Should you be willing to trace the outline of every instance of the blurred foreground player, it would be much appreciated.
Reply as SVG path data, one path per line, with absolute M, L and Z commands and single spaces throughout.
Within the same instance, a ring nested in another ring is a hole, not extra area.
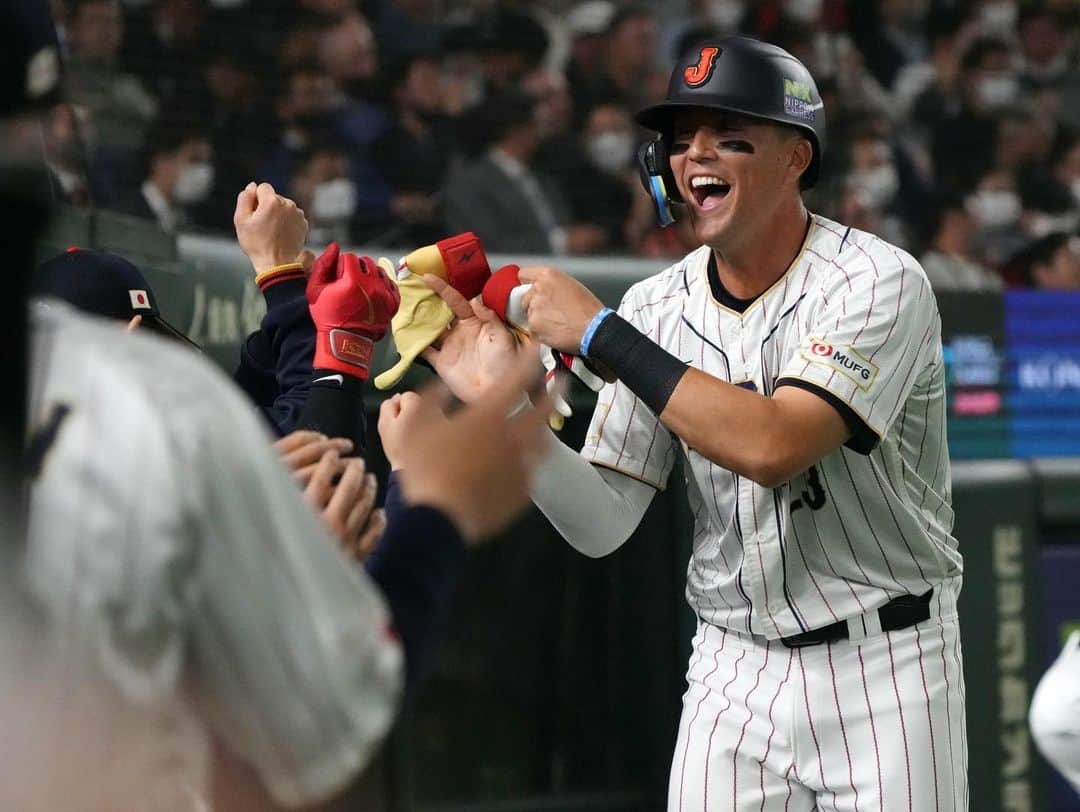
M 536 503 L 572 546 L 590 556 L 607 555 L 629 539 L 681 453 L 695 526 L 686 595 L 699 620 L 667 794 L 669 810 L 967 809 L 964 695 L 956 605 L 962 562 L 952 530 L 940 321 L 930 283 L 914 258 L 877 237 L 807 212 L 800 193 L 816 181 L 824 143 L 825 115 L 814 80 L 799 61 L 778 47 L 740 37 L 697 46 L 676 65 L 665 102 L 639 113 L 638 122 L 658 133 L 641 151 L 643 180 L 664 222 L 672 222 L 671 203 L 681 203 L 702 246 L 668 269 L 630 288 L 615 314 L 576 280 L 552 268 L 522 269 L 519 280 L 532 286 L 522 300 L 532 338 L 606 368 L 619 379 L 602 390 L 580 456 L 555 442 L 532 494 Z M 479 353 L 447 352 L 475 334 L 486 313 L 459 300 L 460 322 L 429 360 L 463 399 L 470 399 L 464 366 Z
M 118 335 L 114 324 L 86 318 L 56 300 L 41 303 L 34 313 L 31 415 L 37 475 L 32 487 L 30 535 L 23 570 L 30 595 L 43 618 L 51 669 L 25 691 L 39 710 L 9 732 L 22 745 L 4 790 L 19 809 L 146 809 L 150 798 L 168 808 L 198 808 L 208 797 L 210 730 L 241 760 L 252 765 L 277 806 L 296 807 L 327 800 L 343 790 L 371 758 L 391 722 L 401 685 L 402 657 L 381 598 L 369 579 L 337 549 L 281 465 L 252 407 L 203 358 L 145 334 Z M 512 376 L 490 404 L 444 419 L 427 411 L 407 437 L 413 463 L 405 480 L 406 516 L 398 532 L 491 533 L 515 514 L 527 497 L 527 458 L 533 456 L 543 418 L 504 419 L 524 386 L 521 374 Z M 416 464 L 444 453 L 472 468 L 474 484 L 504 496 L 480 518 L 444 466 Z M 232 805 L 227 792 L 213 807 L 253 809 L 250 798 Z

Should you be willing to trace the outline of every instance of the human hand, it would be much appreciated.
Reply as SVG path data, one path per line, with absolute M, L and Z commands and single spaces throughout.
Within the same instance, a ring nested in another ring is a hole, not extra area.
M 384 453 L 393 470 L 400 469 L 400 449 L 409 428 L 410 417 L 416 410 L 416 402 L 420 396 L 414 392 L 405 392 L 391 396 L 381 404 L 378 418 L 377 429 Z
M 374 509 L 378 482 L 373 474 L 366 474 L 364 461 L 359 458 L 342 458 L 336 448 L 331 448 L 324 453 L 312 471 L 305 485 L 304 498 L 322 517 L 329 531 L 339 541 L 344 551 L 360 562 L 371 552 L 385 528 L 385 515 L 381 509 Z
M 434 344 L 422 353 L 421 357 L 428 362 L 455 396 L 466 402 L 476 402 L 514 366 L 520 347 L 513 333 L 490 308 L 486 307 L 478 297 L 469 301 L 445 281 L 433 275 L 424 275 L 423 280 L 451 309 L 455 317 L 448 331 Z
M 602 302 L 577 280 L 551 267 L 534 267 L 522 269 L 519 273 L 521 283 L 531 283 L 532 287 L 523 297 L 523 305 L 528 316 L 529 331 L 533 338 L 557 350 L 574 355 L 579 353 L 583 334 L 591 321 L 603 307 Z
M 256 184 L 252 182 L 239 193 L 234 214 L 234 222 L 238 243 L 250 260 L 257 274 L 276 266 L 303 261 L 301 254 L 308 231 L 308 223 L 303 211 L 292 200 L 277 194 L 269 183 Z
M 332 449 L 337 450 L 340 455 L 347 455 L 353 451 L 353 443 L 350 439 L 342 437 L 330 438 L 318 432 L 307 430 L 296 430 L 276 441 L 273 446 L 278 452 L 287 468 L 306 486 L 316 466 L 326 452 Z
M 442 412 L 448 400 L 446 393 L 430 389 L 422 394 L 400 400 L 393 420 L 396 429 L 395 448 L 403 493 L 408 503 L 439 508 L 451 519 L 468 542 L 475 543 L 498 532 L 511 522 L 528 503 L 530 479 L 548 441 L 545 423 L 552 406 L 547 396 L 535 396 L 535 408 L 516 411 L 511 418 L 506 417 L 537 379 L 537 368 L 533 359 L 522 357 L 509 366 L 501 380 L 488 389 L 482 401 L 466 406 L 448 418 Z
M 347 253 L 342 254 L 337 243 L 332 243 L 315 261 L 307 286 L 307 298 L 317 334 L 313 367 L 317 369 L 329 369 L 363 379 L 369 377 L 369 364 L 374 344 L 385 335 L 400 304 L 399 287 L 389 278 L 394 268 L 384 259 L 380 265 L 370 258 Z

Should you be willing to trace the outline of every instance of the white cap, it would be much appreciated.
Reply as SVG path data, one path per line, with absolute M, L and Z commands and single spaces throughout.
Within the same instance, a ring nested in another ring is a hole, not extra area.
M 586 0 L 573 8 L 567 16 L 566 21 L 567 27 L 573 37 L 603 34 L 607 31 L 616 13 L 616 6 L 609 0 Z

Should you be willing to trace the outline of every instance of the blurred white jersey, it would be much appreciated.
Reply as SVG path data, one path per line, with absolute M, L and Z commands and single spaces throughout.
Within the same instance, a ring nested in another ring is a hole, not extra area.
M 953 536 L 949 464 L 945 433 L 945 374 L 936 301 L 923 271 L 911 256 L 879 238 L 814 215 L 801 251 L 781 278 L 740 313 L 715 299 L 708 277 L 712 249 L 704 246 L 663 272 L 631 287 L 618 313 L 680 360 L 717 378 L 771 397 L 780 385 L 810 389 L 838 408 L 856 432 L 850 441 L 783 486 L 771 490 L 720 467 L 682 442 L 621 382 L 601 391 L 582 453 L 589 461 L 663 488 L 679 451 L 684 455 L 689 501 L 696 522 L 686 595 L 698 616 L 714 626 L 773 639 L 795 635 L 866 613 L 901 595 L 920 595 L 961 572 L 961 559 Z
M 1030 724 L 1034 739 L 1044 757 L 1057 769 L 1076 791 L 1080 794 L 1080 631 L 1074 631 L 1069 637 L 1058 658 L 1041 679 L 1033 695 L 1030 712 Z
M 209 730 L 255 768 L 276 802 L 288 805 L 316 802 L 341 790 L 372 756 L 390 726 L 401 687 L 403 655 L 389 632 L 389 616 L 377 589 L 333 542 L 276 455 L 257 414 L 227 379 L 196 354 L 150 335 L 126 334 L 120 326 L 81 316 L 62 304 L 46 301 L 32 315 L 31 461 L 38 469 L 32 486 L 25 572 L 30 593 L 43 612 L 54 663 L 55 699 L 48 707 L 48 759 L 78 765 L 78 783 L 64 787 L 75 807 L 83 808 L 205 808 Z

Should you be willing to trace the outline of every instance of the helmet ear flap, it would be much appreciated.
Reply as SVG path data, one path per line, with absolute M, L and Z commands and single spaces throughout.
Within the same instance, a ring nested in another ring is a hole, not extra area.
M 661 225 L 666 227 L 674 222 L 674 216 L 671 209 L 671 203 L 682 202 L 670 167 L 669 154 L 666 142 L 662 135 L 657 135 L 655 138 L 641 145 L 638 151 L 638 159 L 639 177 L 644 188 L 654 202 L 658 219 Z

